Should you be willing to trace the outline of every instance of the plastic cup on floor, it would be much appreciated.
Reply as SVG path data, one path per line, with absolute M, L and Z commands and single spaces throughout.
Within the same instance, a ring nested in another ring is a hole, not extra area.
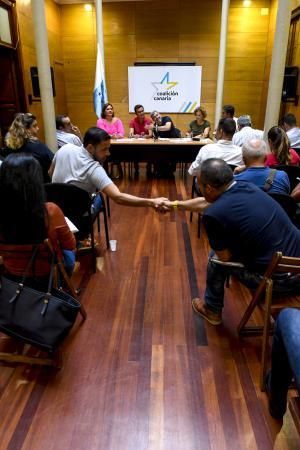
M 117 244 L 117 240 L 111 240 L 109 241 L 110 245 L 110 248 L 112 252 L 115 252 L 116 250 Z

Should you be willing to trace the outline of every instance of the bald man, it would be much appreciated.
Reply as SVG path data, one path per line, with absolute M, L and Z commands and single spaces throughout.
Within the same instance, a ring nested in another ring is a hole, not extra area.
M 284 171 L 276 170 L 276 172 L 272 173 L 270 168 L 265 166 L 265 163 L 268 151 L 265 141 L 258 139 L 252 139 L 244 144 L 242 148 L 242 154 L 245 165 L 245 170 L 235 176 L 235 180 L 250 182 L 254 184 L 261 189 L 269 193 L 290 194 L 290 185 L 288 176 Z

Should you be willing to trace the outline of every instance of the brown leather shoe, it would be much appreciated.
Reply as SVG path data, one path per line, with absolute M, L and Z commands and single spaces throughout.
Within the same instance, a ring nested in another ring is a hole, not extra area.
M 207 307 L 204 300 L 198 298 L 194 298 L 193 300 L 192 298 L 192 305 L 194 312 L 209 322 L 210 324 L 215 325 L 220 325 L 222 322 L 222 314 L 213 312 L 207 308 Z

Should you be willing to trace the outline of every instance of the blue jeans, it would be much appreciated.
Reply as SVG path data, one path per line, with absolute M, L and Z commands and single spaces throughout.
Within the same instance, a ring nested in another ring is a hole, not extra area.
M 102 206 L 102 201 L 100 195 L 96 195 L 93 200 L 92 205 L 92 214 L 94 215 L 98 215 Z
M 71 250 L 62 250 L 63 257 L 64 267 L 68 276 L 71 276 L 74 269 L 75 263 L 75 252 Z
M 84 216 L 80 217 L 76 223 L 76 225 L 79 230 L 78 234 L 76 236 L 78 240 L 82 240 L 86 238 L 89 235 L 90 231 L 90 225 L 88 217 L 88 212 L 86 212 Z M 100 195 L 95 195 L 92 202 L 91 209 L 92 216 L 94 217 L 98 215 L 102 206 L 103 206 L 102 201 Z
M 250 289 L 255 291 L 262 279 L 262 274 L 253 272 L 245 268 L 234 268 L 227 266 L 223 266 L 212 261 L 211 258 L 215 256 L 214 252 L 210 252 L 207 268 L 206 289 L 204 299 L 206 304 L 210 310 L 216 313 L 221 313 L 224 305 L 224 285 L 228 275 L 234 275 L 239 281 Z M 273 292 L 284 295 L 300 293 L 300 277 L 285 278 L 285 273 L 283 276 L 273 280 Z
M 276 323 L 272 349 L 271 362 L 271 373 L 269 382 L 269 386 L 272 402 L 280 408 L 283 416 L 286 409 L 287 396 L 288 388 L 294 375 L 298 390 L 300 393 L 300 311 L 292 308 L 287 308 L 280 313 Z

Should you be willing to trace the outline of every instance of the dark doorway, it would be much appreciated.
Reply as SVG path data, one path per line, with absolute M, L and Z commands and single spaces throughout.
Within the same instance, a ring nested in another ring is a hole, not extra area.
M 0 115 L 0 146 L 3 146 L 3 139 L 14 117 L 17 112 L 26 112 L 27 106 L 26 106 L 24 86 L 20 60 L 19 41 L 17 37 L 17 29 L 15 8 L 13 6 L 13 2 L 4 2 L 0 0 L 0 7 L 5 7 L 8 12 L 12 40 L 11 43 L 7 43 L 0 41 Z

